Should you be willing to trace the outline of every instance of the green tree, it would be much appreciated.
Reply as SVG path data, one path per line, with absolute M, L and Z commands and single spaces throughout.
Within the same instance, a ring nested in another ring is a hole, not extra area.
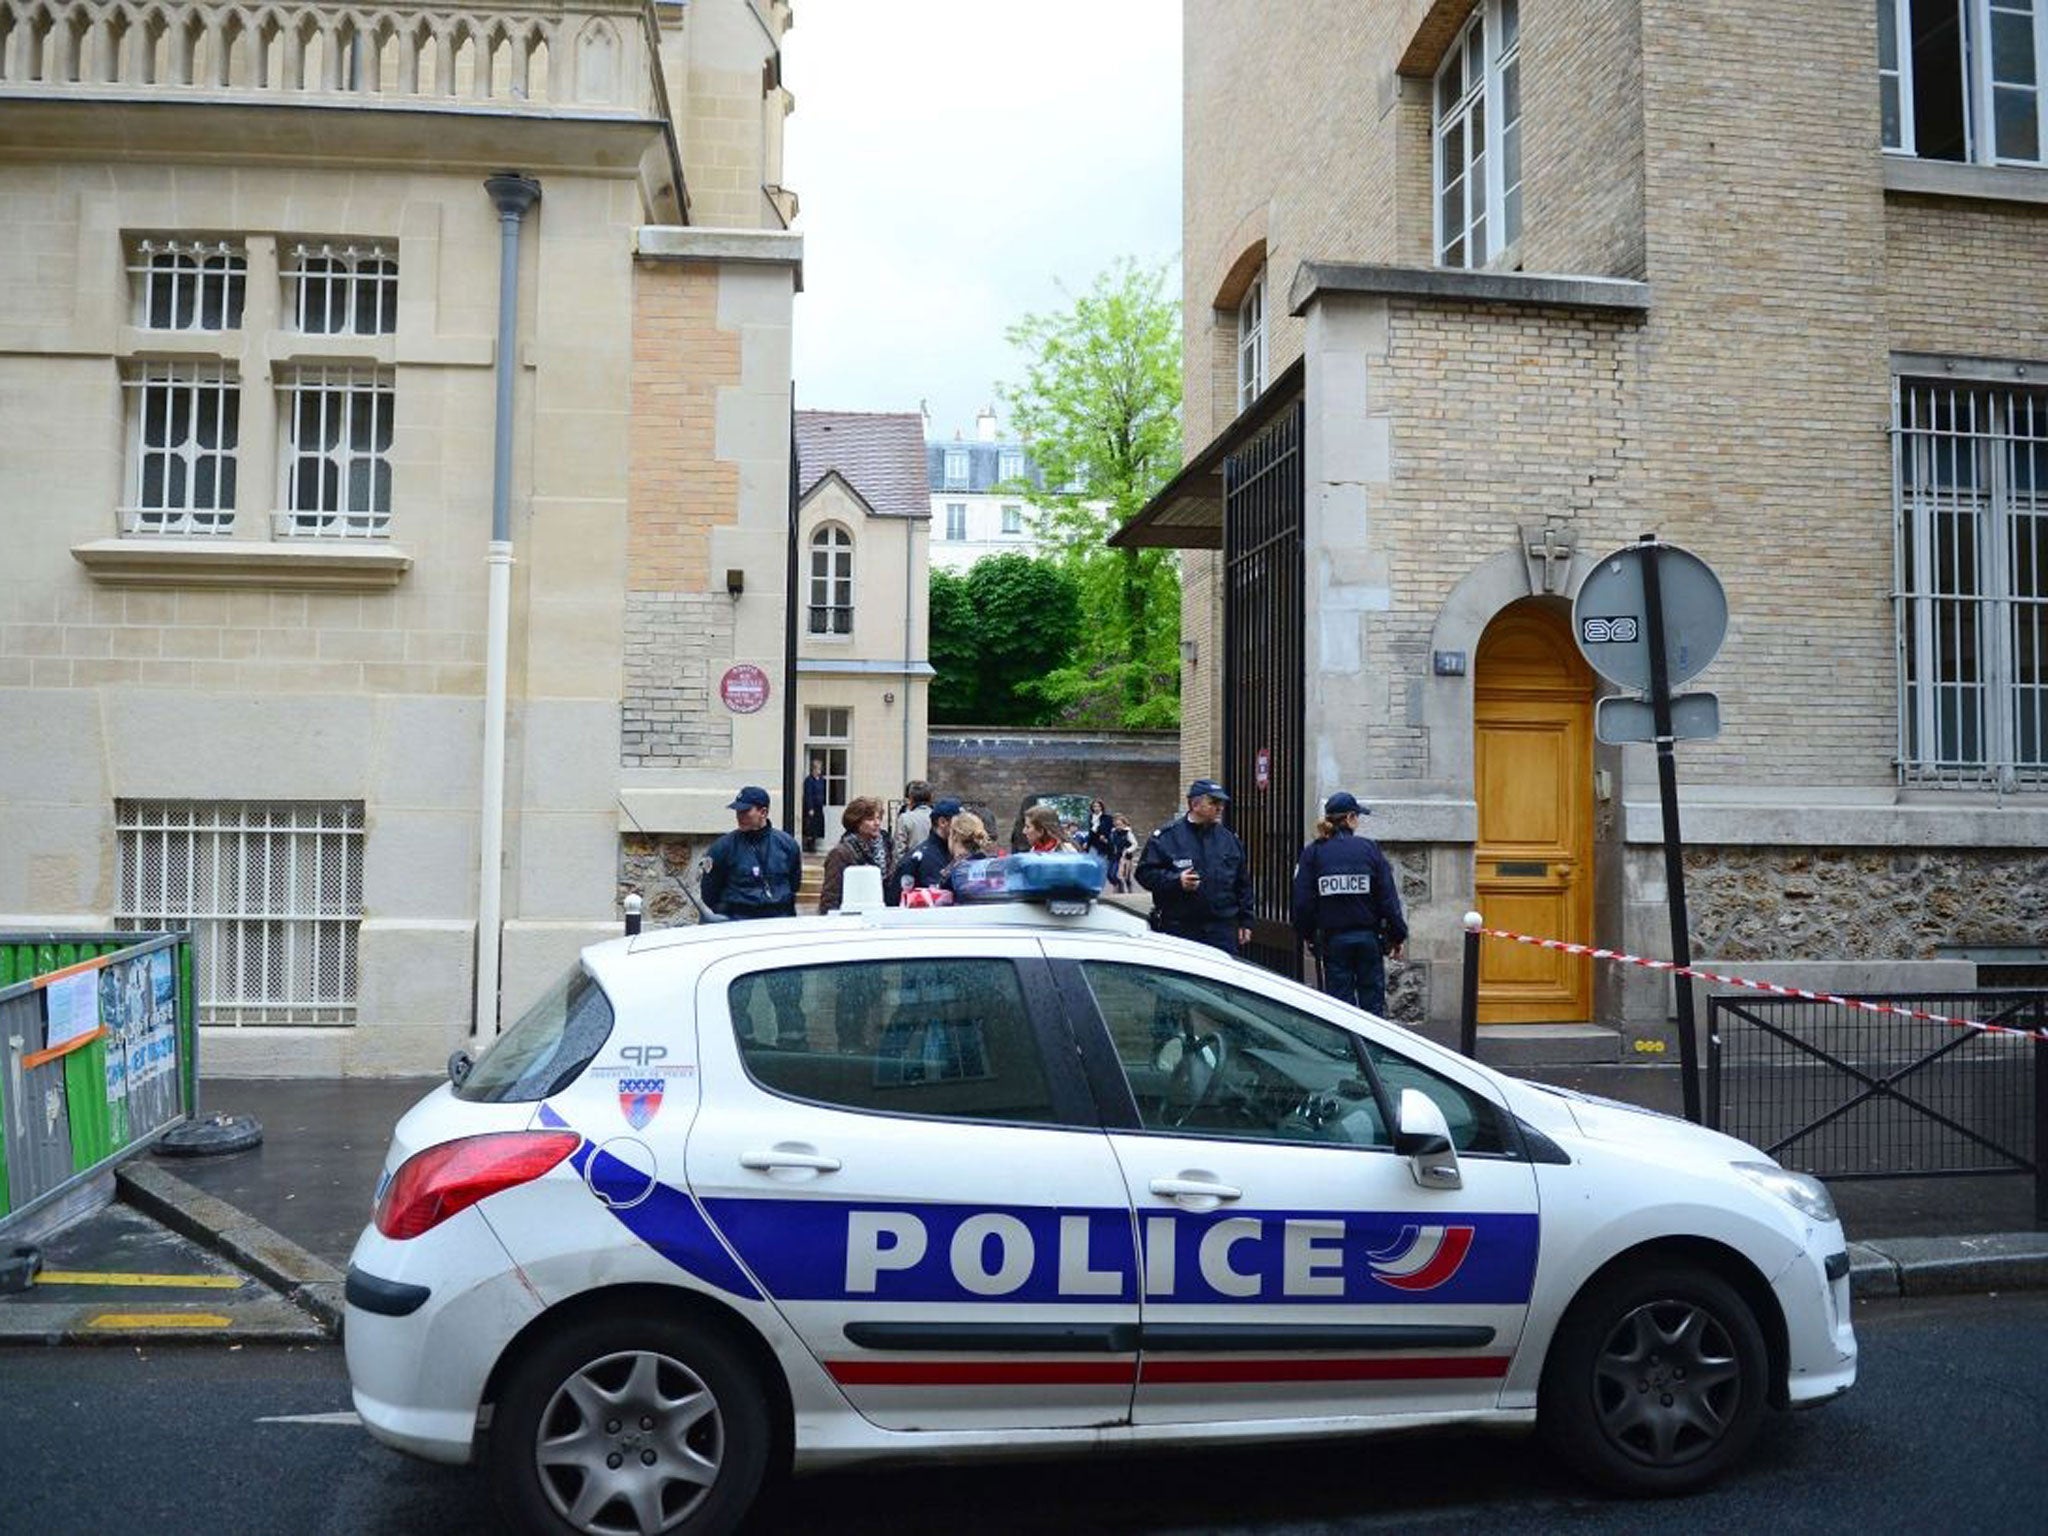
M 1038 725 L 1050 723 L 1055 711 L 1041 690 L 1046 673 L 1069 664 L 1081 632 L 1081 592 L 1072 574 L 1061 563 L 1013 552 L 982 558 L 962 577 L 937 568 L 930 573 L 930 657 L 936 673 L 930 693 L 932 720 L 939 724 Z
M 1179 308 L 1165 293 L 1165 272 L 1124 259 L 1105 272 L 1064 312 L 1028 315 L 1006 334 L 1027 358 L 1021 382 L 1002 390 L 1015 429 L 1027 442 L 1046 485 L 1004 487 L 1029 496 L 1047 512 L 1043 526 L 1057 541 L 1058 557 L 1079 586 L 1083 617 L 1080 647 L 1070 663 L 1048 669 L 1038 689 L 1068 723 L 1136 728 L 1174 727 L 1179 723 L 1180 570 L 1174 550 L 1109 548 L 1106 540 L 1136 514 L 1181 466 Z

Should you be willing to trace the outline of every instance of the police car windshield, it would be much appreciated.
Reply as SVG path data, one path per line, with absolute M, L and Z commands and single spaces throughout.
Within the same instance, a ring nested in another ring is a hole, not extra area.
M 571 1084 L 607 1040 L 614 1023 L 614 1009 L 600 986 L 579 966 L 559 981 L 490 1047 L 454 1092 L 459 1099 L 474 1102 L 525 1102 L 541 1100 Z

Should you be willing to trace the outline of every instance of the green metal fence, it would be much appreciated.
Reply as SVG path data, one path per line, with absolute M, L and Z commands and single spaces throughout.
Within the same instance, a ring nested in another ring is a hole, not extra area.
M 0 933 L 0 1235 L 114 1163 L 143 1150 L 165 1132 L 195 1115 L 197 1106 L 196 1034 L 190 934 L 120 934 Z

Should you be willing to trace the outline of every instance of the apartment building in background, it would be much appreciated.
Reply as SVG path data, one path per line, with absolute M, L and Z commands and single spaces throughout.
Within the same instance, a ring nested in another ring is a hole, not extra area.
M 1720 575 L 1731 614 L 1725 647 L 1693 686 L 1719 694 L 1720 734 L 1677 747 L 1693 953 L 1746 969 L 1782 965 L 1848 988 L 1992 978 L 2048 958 L 2048 211 L 2048 0 L 1727 0 L 1403 0 L 1385 5 L 1189 0 L 1185 31 L 1185 469 L 1118 538 L 1185 549 L 1184 769 L 1225 778 L 1258 867 L 1261 959 L 1298 965 L 1284 922 L 1286 870 L 1327 793 L 1356 791 L 1400 870 L 1415 933 L 1393 1006 L 1406 1018 L 1455 1017 L 1461 914 L 1476 907 L 1490 926 L 1646 954 L 1670 953 L 1653 751 L 1594 739 L 1597 680 L 1573 644 L 1569 605 L 1600 558 L 1650 532 L 1697 554 Z M 1481 1020 L 1662 1026 L 1671 1005 L 1666 980 L 1546 950 L 1488 942 L 1481 967 Z
M 800 762 L 820 764 L 827 785 L 826 844 L 840 833 L 840 813 L 854 796 L 898 800 L 909 781 L 927 776 L 931 665 L 928 658 L 929 508 L 921 414 L 802 410 L 795 416 L 799 464 L 798 546 L 800 570 L 798 689 Z
M 1001 438 L 997 415 L 991 406 L 978 413 L 972 440 L 957 433 L 951 441 L 933 439 L 926 444 L 931 506 L 933 564 L 957 574 L 987 555 L 1010 552 L 1038 555 L 1051 547 L 1038 526 L 1043 512 L 1032 493 L 1043 486 L 1043 477 L 1024 442 Z
M 781 176 L 783 0 L 396 3 L 363 8 L 50 1 L 0 6 L 0 495 L 11 567 L 0 593 L 0 698 L 15 727 L 0 761 L 0 929 L 196 929 L 203 1061 L 211 1074 L 433 1071 L 472 1028 L 515 1019 L 591 939 L 616 931 L 621 892 L 638 884 L 672 907 L 687 849 L 725 826 L 735 782 L 782 783 L 790 463 L 789 332 L 801 250 Z M 500 272 L 510 253 L 511 327 L 500 318 Z

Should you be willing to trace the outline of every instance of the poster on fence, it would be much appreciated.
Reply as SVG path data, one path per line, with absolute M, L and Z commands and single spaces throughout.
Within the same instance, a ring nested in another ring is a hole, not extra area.
M 105 966 L 100 979 L 100 1010 L 109 1035 L 107 1055 L 107 1094 L 112 1103 L 170 1072 L 175 1064 L 176 978 L 170 949 L 159 949 Z
M 45 1045 L 53 1050 L 97 1029 L 101 1024 L 94 978 L 89 972 L 52 981 L 45 989 L 47 1017 Z

